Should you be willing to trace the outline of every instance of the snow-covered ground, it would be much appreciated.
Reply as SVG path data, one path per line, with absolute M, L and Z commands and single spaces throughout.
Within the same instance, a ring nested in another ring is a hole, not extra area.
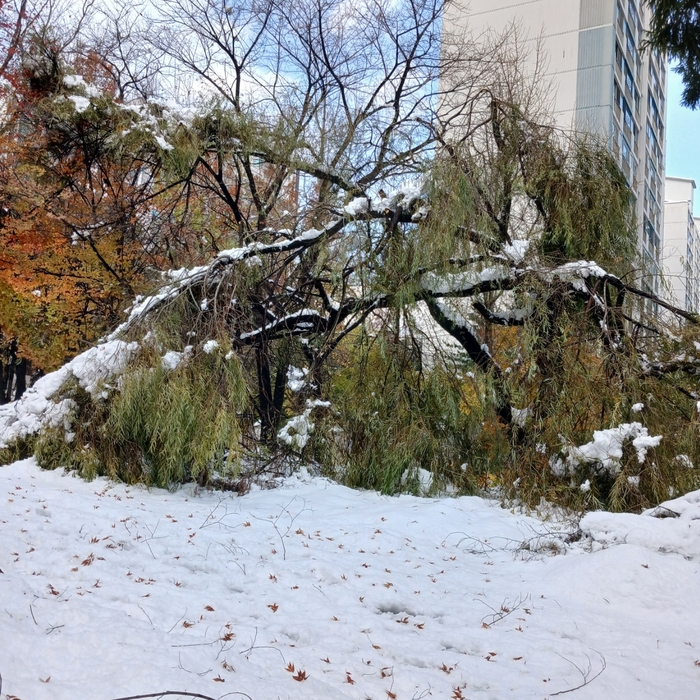
M 511 512 L 480 498 L 425 499 L 384 497 L 301 475 L 274 489 L 241 496 L 183 489 L 173 493 L 98 481 L 87 483 L 60 472 L 42 472 L 31 459 L 0 468 L 0 668 L 3 698 L 27 700 L 101 700 L 177 689 L 209 698 L 415 700 L 421 698 L 517 700 L 549 698 L 566 693 L 578 699 L 695 700 L 700 694 L 700 507 L 691 498 L 677 502 L 680 519 L 590 514 L 581 525 L 587 536 L 567 546 L 557 534 L 565 526 Z

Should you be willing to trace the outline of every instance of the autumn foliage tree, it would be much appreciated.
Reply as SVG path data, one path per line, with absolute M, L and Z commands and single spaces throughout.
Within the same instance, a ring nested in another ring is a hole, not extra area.
M 163 266 L 166 256 L 173 263 L 173 251 L 179 247 L 167 218 L 167 206 L 160 182 L 163 148 L 159 143 L 159 119 L 152 110 L 118 103 L 107 80 L 99 88 L 69 67 L 48 37 L 35 36 L 25 52 L 2 131 L 0 175 L 0 197 L 2 204 L 0 275 L 3 310 L 3 332 L 18 339 L 24 355 L 46 370 L 58 365 L 117 323 L 125 303 L 136 295 L 146 279 Z M 89 77 L 95 76 L 87 61 L 78 64 Z

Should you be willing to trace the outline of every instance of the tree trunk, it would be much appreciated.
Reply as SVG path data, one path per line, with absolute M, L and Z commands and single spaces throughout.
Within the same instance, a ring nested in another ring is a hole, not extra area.
M 16 377 L 14 401 L 16 401 L 20 399 L 26 390 L 27 359 L 22 358 L 16 365 L 15 371 Z

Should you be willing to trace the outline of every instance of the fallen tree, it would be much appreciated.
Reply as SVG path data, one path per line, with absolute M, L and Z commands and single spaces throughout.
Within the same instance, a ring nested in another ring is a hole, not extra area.
M 205 264 L 166 272 L 166 282 L 153 295 L 136 300 L 127 319 L 109 338 L 135 341 L 140 346 L 120 385 L 106 378 L 103 395 L 70 388 L 79 434 L 67 444 L 63 425 L 39 452 L 118 476 L 163 484 L 189 478 L 206 479 L 226 464 L 240 470 L 240 456 L 289 454 L 314 461 L 348 483 L 391 491 L 419 488 L 427 471 L 435 485 L 472 489 L 497 483 L 525 500 L 545 494 L 587 504 L 633 509 L 695 483 L 690 465 L 698 459 L 697 371 L 700 366 L 699 318 L 644 290 L 630 190 L 606 148 L 593 139 L 563 134 L 548 122 L 537 75 L 524 79 L 518 33 L 439 45 L 440 3 L 335 5 L 316 2 L 299 5 L 287 18 L 275 4 L 240 9 L 236 21 L 248 28 L 239 41 L 223 46 L 223 27 L 234 20 L 224 10 L 205 26 L 199 23 L 205 6 L 180 0 L 164 4 L 178 21 L 158 39 L 161 51 L 220 88 L 218 97 L 195 114 L 163 125 L 163 169 L 172 177 L 168 213 L 215 245 L 216 254 Z M 632 424 L 636 415 L 646 425 L 623 430 L 613 464 L 583 448 L 594 431 Z M 664 435 L 642 452 L 629 446 L 642 435 Z M 192 444 L 168 437 L 168 422 L 176 420 Z M 228 60 L 234 69 L 225 85 L 217 70 Z M 259 71 L 273 60 L 275 80 Z M 115 441 L 104 436 L 117 427 L 124 442 Z M 247 80 L 258 86 L 246 95 Z M 381 18 L 368 26 L 367 14 Z

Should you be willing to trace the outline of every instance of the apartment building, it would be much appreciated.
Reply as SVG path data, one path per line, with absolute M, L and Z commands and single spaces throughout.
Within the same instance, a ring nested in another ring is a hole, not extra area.
M 555 120 L 561 128 L 595 133 L 607 141 L 636 197 L 636 206 L 639 225 L 639 245 L 646 273 L 642 282 L 647 291 L 660 292 L 660 273 L 662 268 L 663 208 L 664 201 L 666 90 L 667 60 L 659 52 L 640 50 L 644 31 L 649 21 L 649 11 L 640 0 L 469 0 L 462 10 L 451 6 L 445 19 L 445 32 L 466 27 L 477 34 L 486 29 L 504 30 L 513 23 L 519 24 L 534 49 L 538 41 L 547 56 L 546 76 L 552 84 Z
M 692 179 L 673 177 L 666 177 L 665 186 L 666 199 L 664 209 L 663 271 L 668 295 L 673 303 L 688 311 L 698 312 L 700 307 L 700 219 L 693 218 L 693 203 L 696 184 Z

